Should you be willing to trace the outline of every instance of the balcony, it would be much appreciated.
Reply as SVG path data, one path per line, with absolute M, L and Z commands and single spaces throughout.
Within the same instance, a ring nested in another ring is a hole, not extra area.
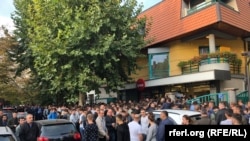
M 242 60 L 237 58 L 236 54 L 228 52 L 217 52 L 219 53 L 204 54 L 193 58 L 187 61 L 183 61 L 179 62 L 178 66 L 180 67 L 182 74 L 187 74 L 192 73 L 209 71 L 214 70 L 219 70 L 230 71 L 232 75 L 233 74 L 241 74 L 241 70 Z
M 228 71 L 230 70 L 230 66 L 228 60 L 229 59 L 223 58 L 206 58 L 208 59 L 201 60 L 199 64 L 199 72 L 213 70 L 224 70 Z

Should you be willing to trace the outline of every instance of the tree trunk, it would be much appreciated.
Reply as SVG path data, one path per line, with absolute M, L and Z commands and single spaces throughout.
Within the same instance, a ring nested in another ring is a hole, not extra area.
M 85 98 L 86 94 L 84 93 L 79 93 L 79 101 L 78 105 L 81 106 L 85 105 L 85 101 L 86 103 Z

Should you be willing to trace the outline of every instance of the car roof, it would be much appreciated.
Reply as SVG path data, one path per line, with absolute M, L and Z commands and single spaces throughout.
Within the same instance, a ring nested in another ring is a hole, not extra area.
M 11 135 L 12 133 L 11 129 L 9 127 L 5 126 L 0 126 L 0 135 Z
M 41 120 L 33 121 L 40 124 L 41 125 L 49 125 L 60 124 L 64 124 L 67 123 L 65 124 L 69 123 L 73 123 L 68 120 L 64 119 L 52 119 L 50 120 Z
M 179 110 L 173 109 L 163 109 L 161 110 L 156 110 L 152 112 L 154 113 L 158 113 L 159 112 L 160 113 L 162 111 L 166 111 L 170 114 L 186 115 L 191 116 L 200 115 L 200 112 L 188 110 L 181 110 L 177 109 Z

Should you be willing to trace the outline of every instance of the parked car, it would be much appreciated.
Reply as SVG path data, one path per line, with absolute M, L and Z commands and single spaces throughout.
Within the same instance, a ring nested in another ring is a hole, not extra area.
M 38 126 L 40 129 L 40 136 L 37 141 L 79 141 L 81 140 L 81 136 L 79 132 L 77 130 L 74 124 L 68 120 L 62 119 L 57 119 L 53 120 L 43 120 L 33 121 L 38 124 Z
M 182 110 L 168 109 L 165 109 L 161 110 L 157 110 L 153 111 L 153 113 L 155 117 L 156 123 L 159 123 L 160 121 L 160 115 L 161 111 L 167 111 L 168 113 L 168 115 L 170 119 L 171 120 L 173 121 L 175 125 L 181 125 L 182 123 L 182 119 L 183 115 L 188 115 L 195 123 L 195 121 L 200 119 L 201 117 L 201 116 L 200 112 L 193 111 L 187 110 Z
M 0 141 L 17 141 L 17 139 L 15 135 L 11 129 L 7 126 L 0 126 Z
M 12 118 L 12 114 L 15 110 L 16 112 L 16 109 L 11 107 L 5 107 L 2 109 L 4 114 L 7 115 L 8 119 Z

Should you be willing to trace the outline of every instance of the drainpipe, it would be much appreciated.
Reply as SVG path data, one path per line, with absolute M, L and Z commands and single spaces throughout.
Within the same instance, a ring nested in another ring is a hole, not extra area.
M 244 44 L 244 48 L 245 52 L 241 53 L 243 54 L 241 55 L 246 57 L 245 61 L 246 61 L 245 65 L 246 65 L 245 69 L 246 67 L 245 74 L 246 72 L 247 85 L 246 88 L 247 86 L 246 90 L 248 91 L 248 98 L 250 98 L 250 91 L 249 93 L 250 89 L 250 79 L 249 75 L 250 75 L 249 71 L 250 57 L 250 53 L 248 49 L 248 41 L 250 41 L 250 38 L 244 38 L 246 39 L 242 39 Z

